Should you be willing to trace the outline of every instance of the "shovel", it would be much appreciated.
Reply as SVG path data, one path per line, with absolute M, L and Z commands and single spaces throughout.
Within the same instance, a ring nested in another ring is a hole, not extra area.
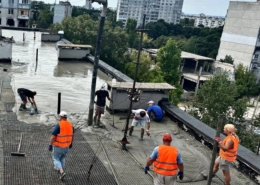
M 14 156 L 25 156 L 25 153 L 20 153 L 20 150 L 22 139 L 23 134 L 21 133 L 20 141 L 18 147 L 17 152 L 11 152 L 11 155 Z

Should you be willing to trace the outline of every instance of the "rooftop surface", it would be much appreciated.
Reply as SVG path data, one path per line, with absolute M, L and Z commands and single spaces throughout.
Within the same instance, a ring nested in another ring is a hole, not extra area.
M 3 34 L 14 36 L 15 42 L 13 49 L 13 61 L 11 65 L 1 63 L 0 68 L 7 68 L 7 72 L 0 71 L 0 79 L 2 83 L 0 106 L 0 130 L 0 155 L 4 156 L 0 160 L 0 185 L 35 184 L 97 184 L 153 184 L 151 170 L 149 175 L 144 175 L 143 168 L 154 147 L 162 143 L 161 138 L 162 134 L 167 132 L 173 135 L 172 145 L 176 146 L 181 152 L 185 168 L 183 181 L 177 180 L 177 185 L 207 185 L 205 177 L 207 175 L 211 156 L 211 151 L 186 133 L 166 116 L 161 123 L 151 122 L 151 137 L 145 136 L 144 141 L 139 141 L 140 133 L 140 127 L 136 128 L 132 136 L 127 138 L 130 143 L 127 147 L 128 151 L 123 151 L 118 141 L 123 137 L 122 129 L 126 122 L 124 113 L 110 115 L 107 111 L 101 119 L 107 129 L 95 128 L 86 126 L 91 83 L 92 65 L 82 62 L 64 62 L 58 61 L 54 44 L 40 42 L 40 33 L 36 34 L 38 40 L 33 41 L 33 32 L 26 32 L 26 42 L 22 42 L 22 31 L 3 30 Z M 75 142 L 66 160 L 66 169 L 67 175 L 63 182 L 58 180 L 58 176 L 53 169 L 51 155 L 47 148 L 51 131 L 58 120 L 56 109 L 58 92 L 62 92 L 61 109 L 68 112 L 68 118 L 73 124 L 76 129 L 76 135 Z M 36 101 L 41 114 L 31 116 L 25 111 L 20 112 L 15 108 L 22 102 L 16 93 L 17 87 L 22 87 L 37 90 Z M 234 165 L 231 170 L 232 178 L 231 185 L 252 185 L 256 184 L 249 178 L 236 170 Z M 26 157 L 11 157 L 9 152 L 16 151 L 21 132 L 26 141 L 22 143 L 21 151 L 26 153 Z M 214 179 L 213 177 L 212 185 L 223 185 L 223 174 L 219 171 Z M 97 87 L 111 80 L 99 71 L 98 76 Z M 87 178 L 89 168 L 96 156 L 97 157 L 88 182 Z M 35 51 L 38 47 L 39 51 L 39 59 L 37 69 L 35 61 Z

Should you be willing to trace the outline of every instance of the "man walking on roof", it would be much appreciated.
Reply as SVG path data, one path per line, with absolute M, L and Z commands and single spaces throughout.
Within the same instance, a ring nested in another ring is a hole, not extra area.
M 154 177 L 154 185 L 174 185 L 176 180 L 177 176 L 179 176 L 179 179 L 182 180 L 184 176 L 184 168 L 183 161 L 181 155 L 179 151 L 176 147 L 171 146 L 172 136 L 168 133 L 162 135 L 163 144 L 154 148 L 153 152 L 149 158 L 144 169 L 146 175 L 149 168 L 153 163 Z
M 236 134 L 236 129 L 234 125 L 232 124 L 226 124 L 224 127 L 224 133 L 228 135 L 227 136 L 222 142 L 220 137 L 216 137 L 215 139 L 219 144 L 220 149 L 219 156 L 215 161 L 215 164 L 213 170 L 213 176 L 217 172 L 219 168 L 223 170 L 225 185 L 230 185 L 231 178 L 230 175 L 230 164 L 236 160 L 237 156 L 237 152 L 239 144 L 239 138 Z
M 104 111 L 106 103 L 106 98 L 112 102 L 112 100 L 110 99 L 108 91 L 106 89 L 105 85 L 102 85 L 100 90 L 98 90 L 95 92 L 95 96 L 97 96 L 97 99 L 95 108 L 95 112 L 94 121 L 95 125 L 100 125 L 100 122 L 101 114 L 104 114 Z
M 60 179 L 62 180 L 66 174 L 64 171 L 65 163 L 65 159 L 69 151 L 72 147 L 73 137 L 74 133 L 74 129 L 72 123 L 67 120 L 67 114 L 65 111 L 61 111 L 59 115 L 60 116 L 60 120 L 58 124 L 57 123 L 54 129 L 50 138 L 49 147 L 48 146 L 49 151 L 53 151 L 53 155 L 54 169 L 60 172 Z

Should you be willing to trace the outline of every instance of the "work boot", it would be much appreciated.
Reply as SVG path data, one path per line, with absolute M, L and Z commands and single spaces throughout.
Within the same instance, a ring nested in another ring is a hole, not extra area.
M 141 132 L 141 140 L 143 140 L 144 133 L 143 135 Z
M 23 104 L 23 108 L 22 106 L 23 110 L 24 110 L 28 109 L 25 107 L 27 106 Z
M 129 136 L 132 136 L 133 130 L 133 128 L 129 128 Z
M 19 111 L 23 111 L 23 104 L 21 104 L 19 110 Z

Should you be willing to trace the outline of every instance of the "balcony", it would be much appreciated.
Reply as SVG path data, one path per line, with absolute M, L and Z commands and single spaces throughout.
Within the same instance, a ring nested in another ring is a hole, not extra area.
M 20 16 L 19 14 L 17 18 L 23 20 L 29 20 L 29 16 L 27 15 L 21 15 L 20 13 Z
M 18 9 L 28 9 L 29 11 L 30 7 L 30 4 L 19 4 L 18 7 Z

